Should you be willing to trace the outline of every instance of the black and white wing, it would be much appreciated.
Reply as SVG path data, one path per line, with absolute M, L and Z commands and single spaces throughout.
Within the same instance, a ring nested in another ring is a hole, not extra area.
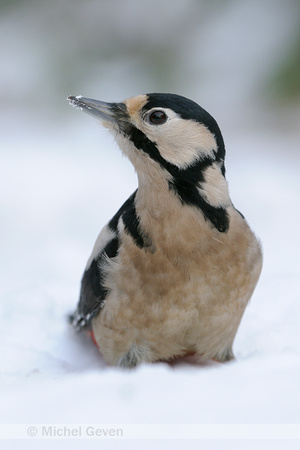
M 117 256 L 119 249 L 118 223 L 123 214 L 131 210 L 134 206 L 135 196 L 137 191 L 135 191 L 122 206 L 115 215 L 101 231 L 96 241 L 91 255 L 88 261 L 82 278 L 80 296 L 76 311 L 70 318 L 72 325 L 78 330 L 89 327 L 91 323 L 92 318 L 96 316 L 104 305 L 108 292 L 107 288 L 104 286 L 105 270 L 105 262 Z

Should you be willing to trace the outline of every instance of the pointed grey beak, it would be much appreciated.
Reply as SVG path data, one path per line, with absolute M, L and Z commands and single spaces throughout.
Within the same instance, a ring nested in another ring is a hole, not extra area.
M 98 119 L 109 124 L 116 125 L 122 130 L 127 126 L 128 126 L 130 121 L 125 104 L 123 103 L 108 103 L 93 99 L 87 98 L 80 96 L 69 96 L 68 99 L 70 104 Z

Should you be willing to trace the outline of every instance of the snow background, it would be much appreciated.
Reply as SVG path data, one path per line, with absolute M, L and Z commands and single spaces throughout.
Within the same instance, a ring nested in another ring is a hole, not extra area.
M 278 2 L 269 15 L 271 2 L 233 2 L 223 14 L 210 16 L 200 40 L 183 38 L 180 54 L 189 69 L 187 87 L 183 72 L 180 87 L 171 76 L 172 90 L 195 99 L 216 118 L 222 130 L 227 150 L 226 166 L 232 200 L 248 221 L 263 243 L 264 265 L 260 281 L 244 316 L 234 344 L 236 361 L 223 365 L 213 363 L 196 366 L 187 363 L 146 365 L 129 372 L 107 366 L 87 337 L 74 333 L 65 319 L 77 303 L 80 279 L 87 259 L 100 229 L 136 187 L 136 176 L 129 162 L 122 157 L 111 137 L 90 117 L 69 107 L 65 99 L 69 94 L 116 101 L 145 92 L 169 90 L 167 81 L 158 86 L 143 74 L 136 61 L 130 65 L 125 58 L 104 65 L 105 81 L 97 85 L 97 70 L 84 81 L 73 81 L 59 90 L 49 81 L 47 52 L 62 51 L 57 42 L 39 40 L 42 25 L 37 19 L 62 7 L 68 8 L 68 1 L 35 9 L 33 2 L 25 15 L 24 6 L 0 17 L 0 41 L 8 43 L 3 49 L 4 64 L 0 76 L 1 86 L 0 223 L 1 231 L 0 382 L 0 417 L 2 423 L 109 424 L 194 423 L 231 424 L 300 423 L 299 283 L 300 277 L 299 253 L 300 245 L 299 106 L 276 108 L 254 95 L 258 88 L 258 82 L 274 64 L 276 52 L 284 52 L 293 24 L 292 2 Z M 299 441 L 219 441 L 186 442 L 188 448 L 230 449 L 235 448 L 299 448 Z M 89 448 L 171 448 L 183 445 L 170 440 L 160 441 L 88 441 Z M 43 441 L 25 440 L 21 448 L 67 448 L 82 448 L 81 441 Z M 198 80 L 200 69 L 194 56 L 201 41 L 201 84 Z M 145 33 L 151 34 L 150 22 L 157 13 L 147 9 L 148 21 Z M 5 441 L 5 448 L 18 448 L 21 442 Z M 161 21 L 165 19 L 168 10 L 162 6 Z M 182 13 L 178 5 L 174 13 L 174 20 Z M 61 46 L 72 45 L 70 36 Z M 181 8 L 188 7 L 190 2 L 181 2 Z M 214 31 L 212 40 L 208 36 L 212 26 Z M 221 58 L 227 47 L 231 51 Z

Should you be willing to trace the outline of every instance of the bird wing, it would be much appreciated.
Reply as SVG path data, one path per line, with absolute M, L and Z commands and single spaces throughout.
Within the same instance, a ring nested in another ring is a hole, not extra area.
M 70 320 L 73 326 L 78 330 L 89 327 L 93 317 L 98 314 L 104 305 L 109 290 L 105 286 L 105 267 L 108 261 L 117 256 L 119 249 L 118 224 L 121 217 L 127 212 L 131 210 L 134 205 L 136 190 L 126 201 L 114 216 L 105 226 L 101 231 L 97 239 L 90 257 L 88 261 L 82 278 L 80 296 L 76 311 L 71 315 Z

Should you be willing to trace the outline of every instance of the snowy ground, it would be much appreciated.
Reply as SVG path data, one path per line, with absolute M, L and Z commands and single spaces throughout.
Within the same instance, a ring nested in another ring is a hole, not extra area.
M 42 125 L 38 135 L 34 137 L 30 126 L 23 141 L 6 132 L 5 151 L 1 155 L 1 210 L 2 264 L 0 336 L 1 348 L 1 398 L 0 415 L 2 423 L 55 424 L 296 424 L 300 419 L 299 283 L 300 275 L 299 256 L 300 240 L 299 194 L 300 190 L 298 136 L 287 129 L 275 131 L 271 129 L 223 130 L 227 149 L 227 173 L 232 198 L 237 208 L 242 211 L 264 245 L 264 268 L 259 284 L 244 317 L 234 345 L 237 360 L 226 365 L 214 364 L 196 366 L 186 363 L 171 366 L 163 363 L 143 366 L 130 372 L 107 366 L 98 354 L 97 350 L 85 336 L 77 336 L 67 323 L 66 316 L 76 305 L 81 274 L 98 231 L 136 186 L 136 177 L 128 161 L 121 157 L 111 138 L 90 118 L 80 115 L 80 126 L 58 129 L 49 135 Z M 188 448 L 230 449 L 235 448 L 298 448 L 296 441 L 255 440 L 189 441 Z M 89 441 L 90 448 L 141 448 L 138 441 Z M 166 441 L 143 441 L 143 448 L 175 448 L 169 435 Z M 41 448 L 37 441 L 26 439 L 21 448 Z M 52 448 L 54 442 L 43 440 L 42 448 Z M 73 442 L 73 448 L 83 448 L 78 440 Z M 13 448 L 14 441 L 6 441 L 7 448 Z M 54 445 L 63 447 L 68 444 L 56 441 Z M 81 114 L 70 109 L 70 114 Z

